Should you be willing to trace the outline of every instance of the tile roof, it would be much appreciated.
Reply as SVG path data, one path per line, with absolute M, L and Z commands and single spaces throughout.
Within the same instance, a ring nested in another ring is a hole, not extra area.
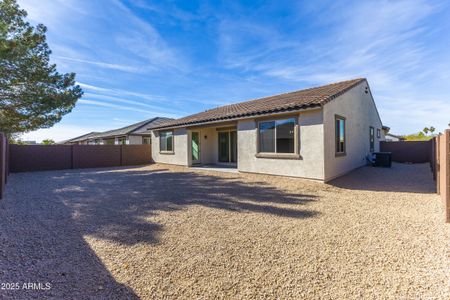
M 162 117 L 156 117 L 151 119 L 150 119 L 133 124 L 124 127 L 103 132 L 97 134 L 89 137 L 90 139 L 95 138 L 103 138 L 133 134 L 144 134 L 148 133 L 147 130 L 147 125 L 152 125 L 154 122 L 157 127 L 160 123 L 165 123 L 174 119 Z
M 104 138 L 134 134 L 140 135 L 143 134 L 149 134 L 149 131 L 147 131 L 147 125 L 158 125 L 172 120 L 174 119 L 162 117 L 156 117 L 151 119 L 150 119 L 133 124 L 120 128 L 102 132 L 93 132 L 62 142 L 63 143 L 84 141 L 90 139 Z
M 224 121 L 232 119 L 289 111 L 293 111 L 308 108 L 319 107 L 339 96 L 359 84 L 366 81 L 365 77 L 356 79 L 349 80 L 312 88 L 262 98 L 219 107 L 178 119 L 172 120 L 148 128 L 151 129 L 156 129 L 207 123 L 218 121 Z
M 61 144 L 73 142 L 77 142 L 85 140 L 90 138 L 90 137 L 95 135 L 99 133 L 100 132 L 91 132 L 86 134 L 70 139 L 58 143 Z

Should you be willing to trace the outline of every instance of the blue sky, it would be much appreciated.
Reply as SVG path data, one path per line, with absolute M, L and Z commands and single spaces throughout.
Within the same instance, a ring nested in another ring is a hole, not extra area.
M 74 72 L 85 93 L 72 112 L 54 127 L 25 134 L 22 139 L 39 141 L 45 138 L 61 140 L 88 132 L 116 128 L 156 116 L 179 117 L 221 105 L 358 77 L 367 77 L 384 124 L 391 127 L 392 132 L 402 134 L 420 131 L 424 126 L 433 126 L 442 131 L 450 121 L 450 3 L 446 1 L 278 1 L 268 2 L 262 1 L 224 2 L 117 0 L 19 0 L 19 5 L 27 10 L 32 23 L 44 23 L 48 28 L 48 42 L 53 53 L 51 58 L 61 72 Z

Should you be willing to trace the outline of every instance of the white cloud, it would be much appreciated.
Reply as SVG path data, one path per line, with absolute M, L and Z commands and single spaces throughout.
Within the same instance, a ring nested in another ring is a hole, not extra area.
M 441 3 L 418 0 L 406 1 L 360 1 L 351 5 L 338 3 L 329 7 L 323 6 L 316 13 L 322 16 L 317 23 L 310 26 L 326 27 L 326 30 L 309 38 L 301 29 L 287 34 L 272 24 L 255 22 L 248 27 L 248 21 L 228 20 L 218 30 L 221 42 L 223 64 L 248 72 L 263 74 L 283 82 L 290 82 L 305 86 L 322 84 L 359 77 L 368 77 L 375 99 L 382 114 L 382 120 L 395 131 L 403 132 L 421 129 L 425 126 L 433 125 L 441 130 L 446 127 L 450 119 L 450 106 L 447 99 L 450 90 L 445 83 L 450 75 L 448 68 L 441 67 L 448 58 L 444 51 L 436 52 L 435 47 L 430 47 L 430 38 L 435 43 L 441 41 L 441 48 L 447 42 L 435 37 L 447 36 L 444 29 L 428 27 L 429 22 L 440 10 Z M 444 85 L 438 94 L 433 88 L 438 82 Z M 251 41 L 250 48 L 247 41 Z
M 146 68 L 140 67 L 135 67 L 127 65 L 123 65 L 103 62 L 86 60 L 77 58 L 73 58 L 60 56 L 53 56 L 52 58 L 60 59 L 74 62 L 88 64 L 96 66 L 103 68 L 121 71 L 133 73 L 144 73 L 145 69 Z
M 186 71 L 188 66 L 186 58 L 182 59 L 180 53 L 174 48 L 169 46 L 156 29 L 151 24 L 135 15 L 132 11 L 118 0 L 115 0 L 111 2 L 121 11 L 120 18 L 127 20 L 126 27 L 125 25 L 121 31 L 116 32 L 115 39 L 122 49 L 126 49 L 130 52 L 144 59 L 155 68 L 173 68 L 182 71 Z
M 41 0 L 37 1 L 33 0 L 18 0 L 18 3 L 21 8 L 26 10 L 28 14 L 28 19 L 35 23 L 43 23 L 48 26 L 55 27 L 60 26 L 64 24 L 64 18 L 70 13 L 87 13 L 83 10 L 81 5 L 75 5 L 75 1 L 69 0 Z
M 123 110 L 133 111 L 136 112 L 143 113 L 148 117 L 152 116 L 156 116 L 161 113 L 161 111 L 149 110 L 133 107 L 122 105 L 115 104 L 102 101 L 87 99 L 81 99 L 77 101 L 79 104 L 83 104 L 101 107 L 114 108 L 112 109 Z M 172 117 L 176 118 L 180 115 L 175 114 L 171 114 L 165 113 L 163 114 L 168 117 Z
M 79 82 L 76 83 L 79 85 L 84 89 L 108 95 L 111 95 L 124 97 L 129 96 L 141 98 L 157 102 L 164 102 L 165 98 L 161 96 L 143 93 L 140 93 L 126 90 L 111 88 L 106 88 Z
M 94 100 L 85 99 L 81 99 L 77 101 L 80 104 L 94 105 L 95 106 L 106 107 L 113 108 L 121 110 L 127 110 L 137 112 L 146 113 L 146 114 L 150 112 L 147 110 L 136 108 L 131 107 L 122 105 L 113 104 L 105 102 Z
M 137 106 L 152 111 L 153 113 L 157 113 L 164 114 L 164 115 L 171 114 L 173 115 L 177 113 L 176 109 L 162 107 L 161 105 L 151 105 L 147 103 L 143 102 L 146 99 L 134 100 L 130 100 L 116 97 L 99 94 L 96 94 L 86 93 L 82 96 L 85 97 L 90 98 L 97 101 L 98 100 L 106 100 L 112 102 L 117 102 L 127 104 L 134 106 Z

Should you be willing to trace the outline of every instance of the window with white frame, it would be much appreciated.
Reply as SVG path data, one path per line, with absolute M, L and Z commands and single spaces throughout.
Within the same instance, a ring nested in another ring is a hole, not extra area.
M 173 152 L 173 141 L 174 143 L 173 135 L 173 131 L 162 131 L 159 133 L 160 145 L 160 151 L 163 152 Z
M 370 146 L 370 152 L 374 152 L 375 138 L 375 134 L 374 127 L 370 126 L 369 130 Z
M 296 146 L 297 138 L 295 134 L 296 120 L 295 118 L 288 118 L 286 119 L 282 119 L 267 121 L 263 121 L 259 122 L 258 128 L 259 142 L 259 153 L 287 153 L 294 154 L 296 150 Z
M 346 151 L 346 136 L 345 129 L 346 131 L 345 123 L 346 119 L 343 117 L 335 115 L 335 151 L 336 155 L 345 155 Z
M 151 137 L 142 137 L 142 144 L 151 144 Z

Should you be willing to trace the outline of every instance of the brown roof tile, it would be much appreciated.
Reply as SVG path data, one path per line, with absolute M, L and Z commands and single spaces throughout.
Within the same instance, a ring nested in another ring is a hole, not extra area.
M 268 114 L 287 111 L 291 111 L 321 106 L 349 90 L 367 79 L 359 78 L 351 80 L 334 83 L 322 86 L 281 94 L 234 104 L 223 106 L 181 118 L 162 123 L 155 126 L 149 127 L 149 129 L 156 129 L 207 123 L 224 120 Z

